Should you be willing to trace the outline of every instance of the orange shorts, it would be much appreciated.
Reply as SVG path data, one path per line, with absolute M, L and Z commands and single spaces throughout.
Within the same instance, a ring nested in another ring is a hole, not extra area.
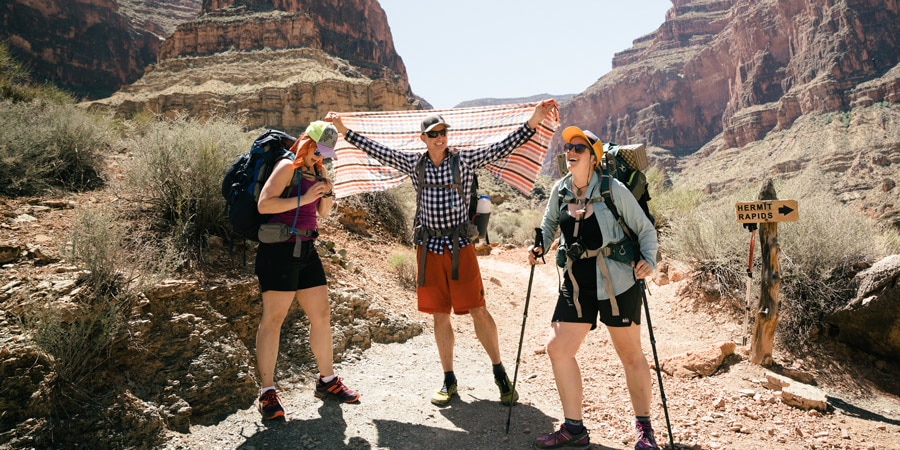
M 462 315 L 467 313 L 471 309 L 485 306 L 485 297 L 480 270 L 473 244 L 459 249 L 458 280 L 452 280 L 452 251 L 447 247 L 442 255 L 429 251 L 426 255 L 424 285 L 417 287 L 418 310 L 425 313 L 450 313 L 451 309 L 455 314 Z M 417 264 L 420 257 L 420 248 L 417 246 Z

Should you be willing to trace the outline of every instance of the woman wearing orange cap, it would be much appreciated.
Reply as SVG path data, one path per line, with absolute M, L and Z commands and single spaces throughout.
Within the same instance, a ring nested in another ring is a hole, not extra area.
M 265 420 L 285 416 L 275 388 L 274 373 L 278 352 L 281 326 L 295 297 L 310 321 L 309 342 L 319 370 L 314 396 L 321 398 L 330 398 L 344 402 L 355 402 L 360 397 L 358 393 L 346 387 L 333 370 L 333 347 L 330 310 L 325 272 L 314 245 L 317 234 L 317 214 L 326 217 L 333 207 L 333 184 L 325 177 L 322 165 L 323 153 L 331 153 L 337 134 L 332 125 L 317 121 L 310 125 L 290 149 L 295 155 L 294 160 L 284 159 L 279 161 L 261 191 L 258 202 L 258 209 L 261 214 L 272 214 L 268 223 L 278 228 L 292 230 L 286 240 L 276 239 L 269 243 L 261 242 L 257 251 L 255 271 L 259 281 L 262 294 L 263 312 L 256 339 L 257 362 L 262 384 L 258 407 Z
M 558 431 L 537 437 L 533 446 L 540 449 L 590 447 L 589 434 L 582 420 L 583 379 L 575 356 L 589 331 L 597 327 L 597 318 L 606 325 L 612 342 L 625 371 L 626 383 L 636 418 L 637 441 L 634 449 L 658 449 L 650 422 L 651 378 L 648 364 L 641 348 L 640 331 L 642 296 L 636 279 L 649 276 L 655 266 L 658 243 L 655 229 L 629 190 L 612 176 L 605 183 L 596 169 L 603 156 L 602 143 L 592 132 L 568 126 L 563 132 L 567 174 L 554 184 L 541 225 L 544 238 L 551 241 L 560 228 L 560 246 L 565 249 L 566 259 L 563 281 L 553 316 L 547 349 L 562 404 L 565 421 Z M 624 229 L 617 222 L 617 213 L 638 239 L 640 255 L 635 255 Z M 529 262 L 535 264 L 547 246 L 537 241 L 529 250 Z M 608 184 L 615 211 L 609 208 L 601 193 L 601 188 Z M 622 255 L 624 250 L 629 250 L 630 255 Z

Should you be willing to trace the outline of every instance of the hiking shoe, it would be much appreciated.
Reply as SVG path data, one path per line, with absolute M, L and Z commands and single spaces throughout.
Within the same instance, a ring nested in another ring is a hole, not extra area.
M 558 431 L 546 435 L 542 435 L 536 438 L 533 446 L 537 449 L 546 449 L 569 448 L 587 450 L 590 446 L 589 435 L 587 429 L 576 435 L 572 435 L 568 430 L 564 423 Z
M 501 380 L 495 379 L 495 384 L 499 387 L 500 391 L 501 404 L 505 406 L 510 406 L 516 402 L 519 398 L 517 391 L 513 390 L 511 383 L 507 375 L 506 374 L 505 379 Z
M 282 417 L 284 416 L 284 410 L 277 395 L 276 390 L 272 389 L 267 391 L 261 395 L 258 401 L 258 409 L 262 415 L 263 420 L 270 420 Z
M 644 450 L 659 449 L 654 437 L 654 432 L 650 423 L 644 422 L 636 421 L 636 429 L 637 441 L 634 447 L 635 450 Z
M 336 377 L 328 383 L 322 382 L 321 378 L 317 379 L 316 387 L 314 393 L 315 397 L 322 399 L 329 398 L 345 403 L 352 403 L 358 401 L 360 395 L 359 393 L 348 388 L 343 383 L 341 377 Z
M 436 392 L 432 395 L 431 402 L 433 404 L 440 407 L 447 406 L 450 402 L 453 396 L 458 396 L 458 388 L 456 383 L 449 385 L 445 383 L 440 390 Z

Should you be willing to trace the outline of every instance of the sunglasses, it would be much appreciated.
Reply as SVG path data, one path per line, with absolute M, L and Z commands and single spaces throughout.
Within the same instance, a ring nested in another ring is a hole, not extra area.
M 565 143 L 564 146 L 565 151 L 570 151 L 574 150 L 576 154 L 581 154 L 583 153 L 590 148 L 589 146 L 582 144 L 577 144 Z
M 433 139 L 433 138 L 437 138 L 439 136 L 446 136 L 447 132 L 447 130 L 446 129 L 442 129 L 438 131 L 429 131 L 425 132 L 426 136 Z

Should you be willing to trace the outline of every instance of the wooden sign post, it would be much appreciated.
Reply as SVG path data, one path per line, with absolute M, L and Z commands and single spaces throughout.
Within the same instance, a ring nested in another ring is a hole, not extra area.
M 760 190 L 757 202 L 740 202 L 735 205 L 737 221 L 741 223 L 759 223 L 759 229 L 761 268 L 761 290 L 759 303 L 756 309 L 750 349 L 750 362 L 767 366 L 773 362 L 774 333 L 777 325 L 780 302 L 778 295 L 780 284 L 779 254 L 780 248 L 777 239 L 777 222 L 798 221 L 798 206 L 795 200 L 778 201 L 772 180 L 767 179 Z

